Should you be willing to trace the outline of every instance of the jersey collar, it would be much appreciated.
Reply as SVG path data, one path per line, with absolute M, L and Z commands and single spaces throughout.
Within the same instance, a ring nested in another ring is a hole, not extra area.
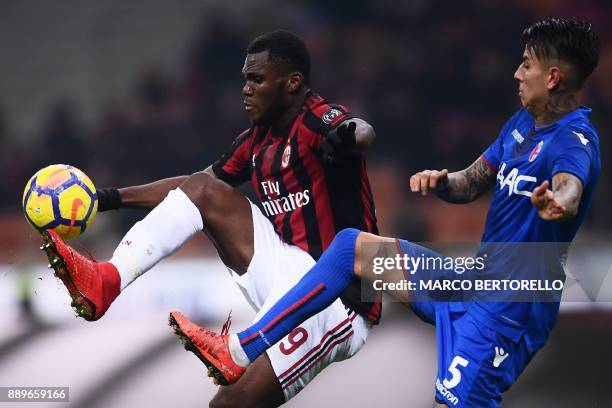
M 581 105 L 581 106 L 574 110 L 568 113 L 555 123 L 561 126 L 568 124 L 574 120 L 581 118 L 587 120 L 592 111 L 590 108 Z

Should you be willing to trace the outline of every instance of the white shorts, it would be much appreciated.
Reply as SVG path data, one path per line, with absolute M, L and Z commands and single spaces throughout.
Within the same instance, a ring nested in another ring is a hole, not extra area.
M 307 320 L 267 351 L 274 371 L 278 378 L 287 401 L 299 393 L 315 376 L 331 363 L 349 358 L 355 354 L 365 342 L 372 324 L 337 300 L 324 310 Z M 251 203 L 254 232 L 254 255 L 246 273 L 241 276 L 230 269 L 230 273 L 247 299 L 257 312 L 255 322 L 306 273 L 315 263 L 314 259 L 305 251 L 298 247 L 284 243 L 277 234 L 269 220 L 262 214 L 258 207 Z

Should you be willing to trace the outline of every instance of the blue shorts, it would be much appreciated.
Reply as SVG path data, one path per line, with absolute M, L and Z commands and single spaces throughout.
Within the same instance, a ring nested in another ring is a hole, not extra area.
M 411 305 L 416 314 L 425 321 L 436 326 L 438 357 L 438 370 L 435 385 L 436 401 L 452 407 L 499 407 L 503 394 L 517 379 L 534 355 L 529 353 L 523 337 L 517 343 L 480 323 L 468 312 L 463 302 L 413 302 Z

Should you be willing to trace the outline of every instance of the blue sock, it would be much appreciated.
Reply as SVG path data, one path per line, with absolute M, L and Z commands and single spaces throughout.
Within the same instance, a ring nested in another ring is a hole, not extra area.
M 354 277 L 355 242 L 360 231 L 353 229 L 344 229 L 338 233 L 329 247 L 315 265 L 302 279 L 271 307 L 267 313 L 251 326 L 238 334 L 241 346 L 251 362 L 307 319 L 331 305 L 349 285 Z

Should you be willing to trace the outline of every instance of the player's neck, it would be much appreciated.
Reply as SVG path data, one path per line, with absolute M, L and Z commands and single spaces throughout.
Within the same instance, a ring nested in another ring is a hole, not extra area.
M 545 126 L 556 122 L 568 113 L 576 109 L 580 106 L 579 98 L 577 94 L 569 93 L 559 93 L 557 94 L 552 94 L 550 99 L 544 108 L 543 111 L 536 115 L 535 120 L 535 126 Z
M 290 126 L 296 117 L 301 111 L 308 89 L 304 86 L 300 91 L 293 96 L 293 99 L 291 104 L 280 116 L 271 126 L 274 131 L 282 131 L 290 127 Z

